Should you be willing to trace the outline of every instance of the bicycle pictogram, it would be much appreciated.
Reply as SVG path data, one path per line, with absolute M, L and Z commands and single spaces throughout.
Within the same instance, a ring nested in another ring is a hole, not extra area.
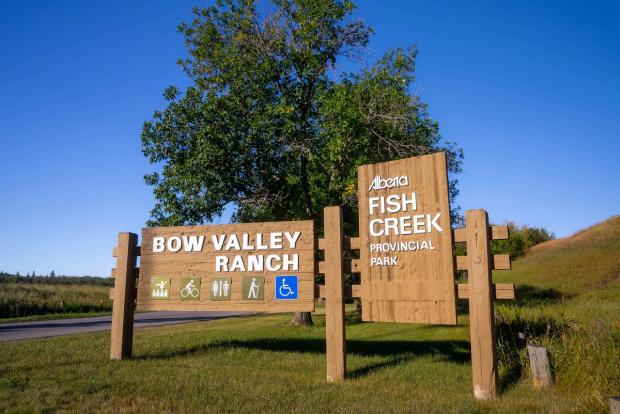
M 192 297 L 193 298 L 197 298 L 199 295 L 199 289 L 194 285 L 194 281 L 192 278 L 181 291 L 181 297 L 184 298 Z

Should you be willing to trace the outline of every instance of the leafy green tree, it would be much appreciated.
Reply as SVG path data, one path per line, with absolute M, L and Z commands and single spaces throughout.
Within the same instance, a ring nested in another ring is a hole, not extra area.
M 535 245 L 555 238 L 554 234 L 543 227 L 538 228 L 525 225 L 519 226 L 512 222 L 509 221 L 505 223 L 508 227 L 510 236 L 509 239 L 503 240 L 496 240 L 492 242 L 492 250 L 494 254 L 503 253 L 508 253 L 513 259 L 524 255 L 528 249 Z
M 351 17 L 354 7 L 351 1 L 323 0 L 273 0 L 268 7 L 259 7 L 254 0 L 222 0 L 212 7 L 194 10 L 195 19 L 178 27 L 185 37 L 188 56 L 179 62 L 192 83 L 183 93 L 174 85 L 165 89 L 166 109 L 157 112 L 143 125 L 142 152 L 159 170 L 145 176 L 146 183 L 154 187 L 156 201 L 148 224 L 161 226 L 205 223 L 221 215 L 228 205 L 234 209 L 232 220 L 239 222 L 292 219 L 314 219 L 320 229 L 322 209 L 328 205 L 341 205 L 345 212 L 345 224 L 349 233 L 356 232 L 357 215 L 356 170 L 360 164 L 412 156 L 444 150 L 448 152 L 451 174 L 459 172 L 462 155 L 458 147 L 441 144 L 437 123 L 429 117 L 424 104 L 411 92 L 414 79 L 416 48 L 391 50 L 373 66 L 355 73 L 340 73 L 336 65 L 337 59 L 357 59 L 363 55 L 372 29 Z M 311 323 L 310 314 L 296 314 L 296 323 Z M 451 196 L 456 196 L 456 181 L 451 177 Z

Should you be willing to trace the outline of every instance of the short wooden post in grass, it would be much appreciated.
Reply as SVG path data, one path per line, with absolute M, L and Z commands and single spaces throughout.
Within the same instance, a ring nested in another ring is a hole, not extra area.
M 346 372 L 346 343 L 344 297 L 344 271 L 343 244 L 344 240 L 342 211 L 340 207 L 325 207 L 324 212 L 325 265 L 325 280 L 326 338 L 327 382 L 344 381 Z
M 528 344 L 527 348 L 529 357 L 534 388 L 539 389 L 550 387 L 552 385 L 553 381 L 547 350 L 545 347 L 533 344 Z
M 486 210 L 467 210 L 466 215 L 467 248 L 470 322 L 471 350 L 474 396 L 478 399 L 488 400 L 496 397 L 498 379 L 496 349 L 496 339 L 493 302 L 494 296 L 492 280 L 492 261 L 488 217 Z
M 610 414 L 620 414 L 620 396 L 618 397 L 614 397 L 610 398 L 609 402 L 610 404 Z
M 112 275 L 115 279 L 115 284 L 113 292 L 113 306 L 111 336 L 110 359 L 115 360 L 119 360 L 131 357 L 132 349 L 134 306 L 136 283 L 135 285 L 136 278 L 137 242 L 138 238 L 136 234 L 132 233 L 119 233 L 118 240 L 118 246 L 114 251 L 117 258 L 117 263 Z

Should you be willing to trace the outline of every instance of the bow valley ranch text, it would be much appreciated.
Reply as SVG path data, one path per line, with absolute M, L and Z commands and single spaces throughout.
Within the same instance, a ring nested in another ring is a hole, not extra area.
M 381 253 L 408 252 L 431 250 L 437 250 L 431 239 L 419 240 L 412 240 L 393 242 L 373 242 L 372 238 L 415 235 L 421 235 L 444 231 L 439 223 L 442 213 L 426 214 L 412 214 L 395 217 L 384 217 L 383 215 L 417 211 L 417 193 L 413 192 L 409 195 L 404 193 L 373 197 L 368 197 L 369 227 L 370 242 L 369 249 L 371 254 L 370 261 L 370 266 L 398 266 L 398 256 L 381 254 Z M 382 215 L 378 218 L 371 218 L 376 215 Z
M 261 251 L 285 249 L 295 249 L 300 238 L 302 232 L 288 232 L 257 233 L 253 235 L 246 233 L 240 235 L 234 234 L 223 234 L 211 235 L 210 239 L 214 252 Z M 299 271 L 299 253 L 271 254 L 258 254 L 215 255 L 215 272 L 231 272 L 294 271 Z M 205 242 L 206 236 L 202 235 L 187 236 L 153 237 L 152 253 L 202 252 Z

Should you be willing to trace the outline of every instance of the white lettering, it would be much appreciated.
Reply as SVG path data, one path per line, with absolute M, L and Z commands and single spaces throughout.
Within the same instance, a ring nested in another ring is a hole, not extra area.
M 182 243 L 181 238 L 177 236 L 174 236 L 167 239 L 167 249 L 172 252 L 178 252 L 181 248 L 182 247 Z
M 289 245 L 291 249 L 294 249 L 296 246 L 296 244 L 301 234 L 301 232 L 296 232 L 292 235 L 288 232 L 283 233 L 289 242 Z
M 223 235 L 215 236 L 217 235 L 212 235 L 212 241 L 214 245 L 214 249 L 217 251 L 221 251 L 224 243 L 226 239 L 226 235 L 222 234 Z
M 282 232 L 272 232 L 270 236 L 270 244 L 272 249 L 281 249 L 283 248 L 282 243 Z
M 236 255 L 233 260 L 233 262 L 230 268 L 231 273 L 232 272 L 237 271 L 245 271 L 245 267 L 243 259 L 243 257 L 239 255 Z
M 202 236 L 183 236 L 184 251 L 187 252 L 198 251 L 202 251 L 204 240 L 205 237 L 201 235 Z
M 377 190 L 388 188 L 394 188 L 406 186 L 408 185 L 408 176 L 398 176 L 387 179 L 382 179 L 378 174 L 373 180 L 370 185 L 368 191 Z
M 228 237 L 228 241 L 226 245 L 225 250 L 229 250 L 232 248 L 234 248 L 234 250 L 240 250 L 240 245 L 236 234 L 234 234 Z
M 157 253 L 162 252 L 165 250 L 165 238 L 163 237 L 155 237 L 154 236 L 153 241 L 152 251 Z
M 227 272 L 228 270 L 228 257 L 224 256 L 216 256 L 215 261 L 216 272 Z
M 279 271 L 281 268 L 281 262 L 280 264 L 281 258 L 277 255 L 268 255 L 266 259 L 266 269 L 269 271 Z M 279 262 L 276 264 L 272 263 L 275 261 Z
M 264 267 L 264 256 L 262 255 L 249 255 L 248 258 L 248 272 L 262 272 Z

